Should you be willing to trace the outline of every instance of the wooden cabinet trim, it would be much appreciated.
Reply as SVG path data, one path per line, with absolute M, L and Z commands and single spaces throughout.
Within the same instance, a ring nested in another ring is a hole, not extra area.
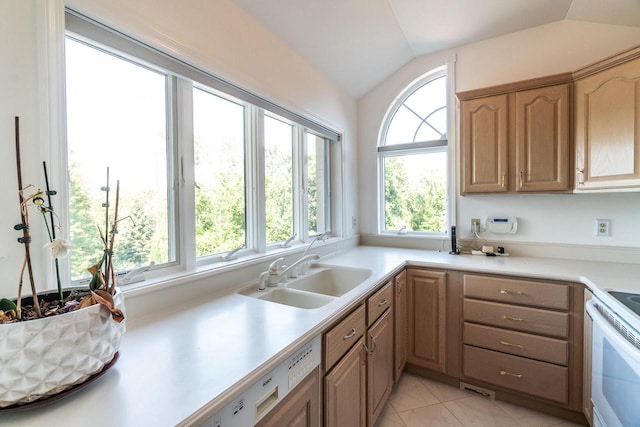
M 460 92 L 456 94 L 459 100 L 462 101 L 482 97 L 498 95 L 512 93 L 521 90 L 526 90 L 561 84 L 571 83 L 574 75 L 570 72 L 566 72 L 553 75 L 536 78 L 515 82 L 503 84 Z
M 620 52 L 610 56 L 604 59 L 574 71 L 572 75 L 573 80 L 579 80 L 606 70 L 626 62 L 640 57 L 640 46 Z

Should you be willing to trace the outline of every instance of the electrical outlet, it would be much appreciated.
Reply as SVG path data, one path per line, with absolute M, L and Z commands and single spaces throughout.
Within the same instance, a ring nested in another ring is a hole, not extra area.
M 355 216 L 352 216 L 352 227 L 354 230 L 357 226 L 357 220 Z
M 472 219 L 471 220 L 471 231 L 474 232 L 480 232 L 480 219 L 474 218 Z
M 595 222 L 595 235 L 601 237 L 610 237 L 611 235 L 611 220 L 609 219 L 596 219 Z

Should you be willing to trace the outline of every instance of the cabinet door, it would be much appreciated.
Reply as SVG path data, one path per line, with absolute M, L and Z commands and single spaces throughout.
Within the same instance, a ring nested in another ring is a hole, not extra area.
M 569 190 L 569 85 L 565 84 L 517 92 L 515 96 L 515 135 L 516 165 L 515 170 L 516 177 L 515 191 L 550 191 Z
M 576 190 L 635 187 L 640 186 L 640 58 L 639 58 L 576 81 Z
M 508 100 L 507 95 L 493 96 L 463 101 L 461 109 L 461 143 L 462 193 L 504 192 L 508 191 L 508 154 L 507 150 L 508 128 Z
M 366 355 L 363 338 L 361 337 L 351 349 L 324 378 L 324 424 L 328 427 L 364 427 L 366 423 Z
M 446 366 L 446 273 L 442 272 L 413 269 L 407 269 L 408 335 L 408 347 L 407 362 L 419 366 L 440 372 L 445 372 Z
M 398 381 L 406 364 L 407 330 L 407 301 L 406 278 L 406 270 L 394 277 L 394 289 L 395 293 L 394 304 L 394 329 L 395 331 L 394 336 L 395 348 L 394 363 L 395 367 L 394 372 L 394 381 Z
M 393 334 L 393 314 L 390 308 L 382 316 L 368 331 L 367 350 L 368 348 L 367 365 L 367 426 L 372 427 L 375 423 L 382 411 L 393 386 L 394 367 L 393 358 L 394 351 Z
M 319 369 L 317 368 L 304 380 L 280 403 L 255 426 L 260 427 L 278 427 L 282 426 L 291 427 L 317 427 L 319 423 L 320 412 L 319 411 Z

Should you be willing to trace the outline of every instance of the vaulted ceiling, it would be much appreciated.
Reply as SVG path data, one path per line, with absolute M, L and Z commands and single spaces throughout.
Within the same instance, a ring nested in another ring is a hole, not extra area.
M 243 0 L 231 0 L 277 36 L 353 97 L 358 98 L 415 57 L 562 20 L 575 20 L 617 25 L 640 27 L 640 0 Z

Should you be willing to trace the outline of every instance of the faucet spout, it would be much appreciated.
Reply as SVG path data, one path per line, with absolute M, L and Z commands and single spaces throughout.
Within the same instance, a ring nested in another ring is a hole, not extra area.
M 274 261 L 270 266 L 268 270 L 262 273 L 259 278 L 259 290 L 264 290 L 266 285 L 273 287 L 286 278 L 290 271 L 298 267 L 298 265 L 308 262 L 311 260 L 316 260 L 320 258 L 320 256 L 316 254 L 310 254 L 303 256 L 290 265 L 285 268 L 281 271 L 279 269 L 279 264 L 284 258 L 280 258 Z

